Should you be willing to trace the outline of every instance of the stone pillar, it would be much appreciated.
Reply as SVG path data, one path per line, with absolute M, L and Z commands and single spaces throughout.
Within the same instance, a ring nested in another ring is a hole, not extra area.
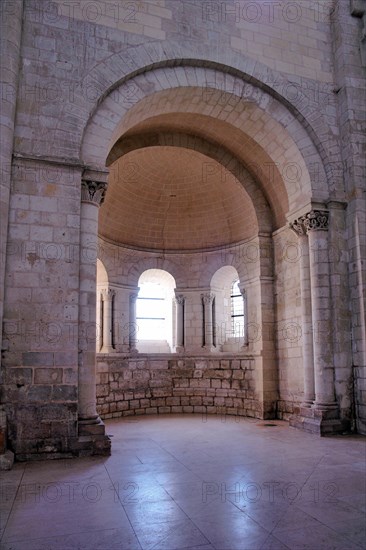
M 185 296 L 179 293 L 176 297 L 176 348 L 177 352 L 183 351 L 185 343 L 185 329 L 184 325 L 185 319 L 185 314 L 184 310 L 185 306 Z
M 208 293 L 204 294 L 201 294 L 202 299 L 204 307 L 204 332 L 205 342 L 204 349 L 211 351 L 215 350 L 214 349 L 213 342 L 213 331 L 212 308 L 212 304 L 215 297 L 213 293 Z
M 308 234 L 310 283 L 311 291 L 311 312 L 313 332 L 313 356 L 315 401 L 313 406 L 301 407 L 290 420 L 290 425 L 315 433 L 323 435 L 340 432 L 344 429 L 340 420 L 338 406 L 335 399 L 335 374 L 332 339 L 332 310 L 330 282 L 329 251 L 328 229 L 329 225 L 329 212 L 325 210 L 318 210 L 314 209 L 296 221 L 296 227 L 302 226 L 301 232 Z M 310 402 L 312 387 L 311 369 L 308 364 L 308 370 L 306 376 L 306 390 Z M 302 275 L 302 286 L 308 287 L 307 275 Z M 307 315 L 309 305 L 307 303 L 305 310 Z M 306 266 L 306 256 L 302 267 Z M 306 359 L 310 359 L 309 354 Z
M 248 322 L 247 299 L 246 289 L 245 289 L 243 284 L 239 284 L 238 286 L 243 299 L 243 306 L 244 324 L 244 328 L 243 341 L 242 348 L 246 348 L 248 345 Z
M 84 175 L 81 184 L 80 239 L 79 303 L 79 353 L 78 376 L 78 400 L 79 436 L 90 436 L 90 454 L 105 454 L 110 452 L 110 440 L 105 436 L 104 425 L 96 412 L 96 278 L 96 261 L 98 226 L 98 217 L 99 207 L 103 200 L 107 185 L 105 181 L 86 180 Z
M 313 331 L 313 338 L 315 385 L 315 408 L 322 410 L 336 409 L 334 385 L 334 370 L 332 350 L 331 304 L 328 244 L 328 235 L 329 215 L 328 211 L 313 210 L 304 216 L 303 222 L 309 237 L 311 292 Z
M 129 353 L 138 353 L 137 347 L 138 337 L 138 328 L 136 320 L 136 302 L 138 295 L 138 287 L 134 292 L 130 293 L 129 298 Z
M 109 353 L 113 351 L 112 338 L 113 316 L 113 302 L 115 291 L 111 289 L 104 289 L 101 291 L 103 303 L 103 343 L 101 353 Z
M 302 333 L 302 348 L 304 379 L 304 397 L 302 406 L 306 407 L 310 407 L 314 404 L 315 394 L 314 367 L 313 350 L 313 342 L 311 293 L 310 278 L 309 253 L 309 248 L 308 237 L 301 217 L 290 225 L 299 238 L 300 250 L 300 285 L 301 295 Z

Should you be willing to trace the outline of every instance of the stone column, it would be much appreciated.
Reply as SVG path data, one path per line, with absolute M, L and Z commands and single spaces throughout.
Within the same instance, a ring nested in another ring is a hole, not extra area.
M 185 296 L 179 293 L 176 297 L 176 348 L 177 352 L 183 351 L 185 343 L 185 330 L 184 328 L 185 314 L 184 310 L 185 306 Z
M 329 212 L 325 210 L 318 210 L 314 209 L 294 222 L 291 227 L 302 239 L 301 272 L 300 278 L 302 297 L 304 375 L 304 402 L 301 407 L 295 407 L 295 413 L 290 419 L 290 425 L 320 435 L 325 435 L 343 431 L 344 428 L 339 418 L 339 408 L 335 398 L 335 374 L 333 350 L 332 319 L 332 305 L 330 285 L 329 244 L 328 234 L 329 222 Z M 312 324 L 312 338 L 306 329 L 311 317 Z
M 115 293 L 114 289 L 104 289 L 101 291 L 103 303 L 103 343 L 101 353 L 109 353 L 113 351 L 112 338 L 112 334 L 113 320 L 112 316 L 113 308 L 113 301 Z
M 103 201 L 107 185 L 106 182 L 86 180 L 84 175 L 81 186 L 80 237 L 79 308 L 79 353 L 78 376 L 78 400 L 79 436 L 89 436 L 92 449 L 89 454 L 105 454 L 110 452 L 110 440 L 105 436 L 104 425 L 96 412 L 96 284 L 96 269 L 98 218 L 99 206 Z
M 303 219 L 300 218 L 289 225 L 298 236 L 300 247 L 300 285 L 301 295 L 302 333 L 302 349 L 304 376 L 304 397 L 302 406 L 306 407 L 310 407 L 314 404 L 315 394 L 314 367 L 313 341 L 311 293 L 310 278 L 309 253 L 309 248 L 308 237 L 306 233 L 306 229 L 303 223 Z
M 246 348 L 247 345 L 248 347 L 248 331 L 247 327 L 248 323 L 247 318 L 248 320 L 247 294 L 243 284 L 239 284 L 238 286 L 243 300 L 243 308 L 244 322 L 244 326 L 243 343 L 242 348 Z
M 138 335 L 138 329 L 136 319 L 136 302 L 138 295 L 138 287 L 134 292 L 130 293 L 129 298 L 129 353 L 138 353 L 137 347 Z
M 314 369 L 315 379 L 315 409 L 326 411 L 337 409 L 337 405 L 335 401 L 334 374 L 333 356 L 332 351 L 331 300 L 328 243 L 329 212 L 324 210 L 313 210 L 303 217 L 303 223 L 309 238 L 309 247 L 311 290 L 311 301 L 313 328 Z
M 204 329 L 205 343 L 204 348 L 212 352 L 214 348 L 213 343 L 213 333 L 212 310 L 212 304 L 215 297 L 213 293 L 207 293 L 201 295 L 203 301 L 204 309 Z

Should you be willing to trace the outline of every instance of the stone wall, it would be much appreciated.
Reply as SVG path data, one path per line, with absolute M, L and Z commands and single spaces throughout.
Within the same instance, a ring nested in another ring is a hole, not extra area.
M 342 301 L 344 309 L 348 308 L 348 315 L 344 314 L 339 318 L 337 330 L 341 329 L 341 336 L 337 339 L 341 344 L 337 350 L 336 364 L 344 368 L 349 360 L 353 366 L 347 382 L 343 376 L 341 381 L 342 389 L 347 384 L 351 390 L 353 413 L 356 417 L 356 427 L 362 433 L 366 433 L 366 271 L 365 267 L 366 255 L 366 182 L 365 125 L 366 53 L 364 35 L 366 16 L 366 2 L 354 0 L 348 3 L 338 0 L 332 21 L 332 29 L 334 37 L 334 64 L 337 83 L 338 116 L 345 189 L 348 202 L 344 217 L 341 221 L 341 227 L 346 226 L 347 243 L 341 242 L 340 256 L 342 261 L 347 263 L 348 277 L 346 281 L 348 293 L 343 291 Z M 352 346 L 352 355 L 348 352 Z M 342 265 L 338 269 L 345 270 Z
M 248 320 L 266 335 L 248 349 L 261 357 L 215 358 L 216 368 L 198 354 L 194 357 L 99 359 L 103 384 L 98 383 L 99 407 L 108 407 L 104 415 L 166 407 L 220 407 L 219 399 L 242 414 L 272 414 L 272 403 L 278 401 L 278 414 L 286 418 L 303 397 L 302 347 L 296 331 L 300 320 L 299 263 L 289 261 L 297 240 L 284 228 L 288 222 L 309 211 L 315 203 L 331 209 L 329 267 L 332 294 L 333 350 L 336 398 L 343 415 L 358 414 L 357 430 L 366 433 L 365 247 L 366 243 L 364 103 L 365 86 L 363 29 L 365 18 L 364 0 L 306 0 L 273 2 L 168 0 L 77 2 L 30 0 L 3 0 L 0 4 L 1 17 L 3 102 L 2 135 L 1 221 L 0 316 L 4 305 L 1 381 L 3 385 L 1 396 L 8 419 L 9 442 L 19 457 L 68 453 L 77 432 L 79 381 L 78 354 L 85 324 L 80 296 L 80 186 L 85 166 L 105 169 L 108 152 L 120 135 L 148 116 L 183 113 L 210 118 L 205 128 L 209 137 L 253 169 L 265 192 L 264 207 L 278 221 L 273 239 L 275 255 L 262 256 L 259 266 L 240 247 L 215 260 L 215 253 L 198 255 L 188 265 L 186 256 L 156 258 L 155 267 L 171 271 L 178 285 L 207 289 L 216 270 L 223 265 L 234 265 L 248 289 Z M 140 272 L 152 266 L 131 249 L 132 258 L 107 266 L 111 284 L 117 286 L 124 277 L 131 286 L 136 285 Z M 144 396 L 126 384 L 134 381 L 133 373 L 148 374 Z M 176 395 L 179 369 L 190 371 L 185 395 Z M 288 240 L 294 244 L 287 262 L 283 252 Z M 249 372 L 255 373 L 245 389 L 239 387 Z M 295 165 L 302 176 L 293 178 L 287 170 Z M 263 238 L 272 247 L 271 225 Z M 127 311 L 122 296 L 116 313 Z M 197 316 L 191 332 L 203 328 Z M 228 122 L 228 133 L 224 133 L 218 121 Z M 211 376 L 210 371 L 226 373 L 223 378 Z M 247 132 L 248 141 L 243 144 L 241 130 Z M 114 399 L 120 388 L 124 398 Z M 158 389 L 170 395 L 153 395 Z M 332 209 L 331 200 L 343 207 Z M 256 363 L 251 371 L 247 361 Z
M 174 355 L 165 355 L 128 357 L 99 354 L 97 361 L 97 396 L 98 410 L 103 419 L 125 416 L 148 414 L 183 413 L 218 414 L 238 415 L 259 418 L 274 418 L 275 409 L 264 411 L 259 398 L 256 363 L 259 359 L 253 355 L 239 356 L 235 358 L 231 356 L 211 357 L 198 356 L 194 357 L 178 357 Z
M 303 374 L 302 343 L 303 339 L 300 302 L 301 298 L 299 281 L 301 249 L 296 236 L 290 229 L 286 228 L 278 232 L 274 237 L 274 243 L 276 270 L 275 295 L 278 328 L 277 333 L 276 344 L 278 363 L 279 394 L 278 411 L 280 418 L 287 419 L 294 411 L 294 405 L 300 403 L 303 397 Z M 311 331 L 311 326 L 306 328 Z
M 12 192 L 10 200 L 11 209 L 9 218 L 6 275 L 6 304 L 3 328 L 1 382 L 1 398 L 8 416 L 8 435 L 11 446 L 18 456 L 39 455 L 65 452 L 77 434 L 78 380 L 79 253 L 80 211 L 80 170 L 71 167 L 21 159 L 14 162 Z
M 100 287 L 114 288 L 114 341 L 115 351 L 128 353 L 128 334 L 131 329 L 129 325 L 129 293 L 138 288 L 139 278 L 147 269 L 161 269 L 174 277 L 177 294 L 184 294 L 186 298 L 185 319 L 185 350 L 191 352 L 200 354 L 203 343 L 202 338 L 203 317 L 202 312 L 202 293 L 213 292 L 217 296 L 216 305 L 216 338 L 218 350 L 225 342 L 231 326 L 230 317 L 221 315 L 224 309 L 223 288 L 214 283 L 217 272 L 224 266 L 231 266 L 242 284 L 246 288 L 248 318 L 250 322 L 249 352 L 262 350 L 258 305 L 261 296 L 260 273 L 269 276 L 272 270 L 271 259 L 271 244 L 270 240 L 262 246 L 257 237 L 247 242 L 215 249 L 180 253 L 136 250 L 112 244 L 100 238 L 98 251 L 101 264 L 105 267 L 105 281 L 100 283 Z M 230 284 L 234 281 L 229 277 L 223 284 Z

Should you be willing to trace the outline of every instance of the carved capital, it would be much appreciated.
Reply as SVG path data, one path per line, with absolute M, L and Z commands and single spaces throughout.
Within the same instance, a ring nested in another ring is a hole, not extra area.
M 329 212 L 325 210 L 312 210 L 305 215 L 300 217 L 296 220 L 290 224 L 290 228 L 299 236 L 307 235 L 310 231 L 321 230 L 328 230 L 329 226 Z
M 81 202 L 91 202 L 99 206 L 103 203 L 107 187 L 107 183 L 103 182 L 92 181 L 86 180 L 82 180 L 81 185 Z
M 176 301 L 179 305 L 183 305 L 186 299 L 185 295 L 181 294 L 179 294 L 175 296 Z
M 244 286 L 244 285 L 239 284 L 238 287 L 241 294 L 244 299 L 246 298 L 246 290 Z
M 130 305 L 131 305 L 135 304 L 138 297 L 138 292 L 132 292 L 131 294 L 130 292 L 129 299 Z
M 208 304 L 212 303 L 212 302 L 215 297 L 215 295 L 211 293 L 204 293 L 206 294 L 201 294 L 201 298 L 202 298 L 204 304 Z
M 303 217 L 303 223 L 307 233 L 311 231 L 318 230 L 329 230 L 329 212 L 324 210 L 312 210 Z
M 112 301 L 112 300 L 115 295 L 115 290 L 111 289 L 102 289 L 101 292 L 103 301 Z
M 303 222 L 304 222 L 304 217 L 301 217 L 296 220 L 293 221 L 295 222 L 290 223 L 290 228 L 299 236 L 307 235 L 306 234 L 306 229 Z

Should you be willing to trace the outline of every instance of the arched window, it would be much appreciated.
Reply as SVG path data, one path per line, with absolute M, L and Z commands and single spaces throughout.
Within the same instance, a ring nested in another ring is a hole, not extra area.
M 148 269 L 141 275 L 138 283 L 139 291 L 136 302 L 137 346 L 138 351 L 148 353 L 168 353 L 174 350 L 173 331 L 173 303 L 175 284 L 175 280 L 168 272 L 158 269 Z
M 214 323 L 215 331 L 216 347 L 222 351 L 227 352 L 236 352 L 242 348 L 245 342 L 246 334 L 245 321 L 246 313 L 246 302 L 239 288 L 240 282 L 239 274 L 234 266 L 226 265 L 218 269 L 212 277 L 210 287 L 212 292 L 215 296 L 215 318 Z
M 146 282 L 141 284 L 136 304 L 136 319 L 138 327 L 138 339 L 147 340 L 167 340 L 167 326 L 166 328 L 167 314 L 166 293 L 164 288 L 160 284 L 151 282 Z
M 240 291 L 239 286 L 239 279 L 233 282 L 231 289 L 231 333 L 232 337 L 239 338 L 244 337 L 244 328 L 245 324 L 244 315 L 244 304 L 243 297 Z

